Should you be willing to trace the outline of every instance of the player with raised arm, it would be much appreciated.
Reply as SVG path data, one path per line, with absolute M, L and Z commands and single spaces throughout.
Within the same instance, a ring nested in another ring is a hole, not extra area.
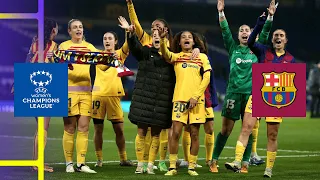
M 103 151 L 102 153 L 103 138 L 104 120 L 107 114 L 107 119 L 111 121 L 116 137 L 116 143 L 118 148 L 118 152 L 120 159 L 120 166 L 133 166 L 134 164 L 129 160 L 127 158 L 124 133 L 124 125 L 123 112 L 120 101 L 121 97 L 125 95 L 121 79 L 118 75 L 117 69 L 113 68 L 103 65 L 97 65 L 96 72 L 96 77 L 94 85 L 94 89 L 92 93 L 92 116 L 95 129 L 94 138 L 95 148 L 97 159 L 96 167 L 102 167 L 103 163 Z M 129 49 L 127 41 L 119 48 L 118 41 L 118 37 L 115 32 L 109 31 L 104 34 L 103 38 L 104 52 L 111 53 L 115 53 L 119 61 L 123 64 L 129 54 Z M 123 17 L 119 17 L 120 26 L 128 32 L 129 25 Z
M 147 45 L 151 46 L 152 44 L 152 36 L 151 36 L 146 32 L 145 32 L 140 24 L 136 13 L 134 7 L 132 0 L 126 0 L 127 3 L 130 20 L 135 27 L 135 32 L 138 37 L 139 41 L 143 44 L 141 45 Z M 159 170 L 162 171 L 167 171 L 167 168 L 165 164 L 165 159 L 168 145 L 168 141 L 170 141 L 171 131 L 169 128 L 167 132 L 167 130 L 162 130 L 160 137 L 160 155 Z M 151 27 L 151 32 L 155 31 L 158 27 L 166 29 L 168 33 L 166 37 L 167 41 L 167 45 L 169 48 L 173 40 L 173 34 L 168 24 L 164 19 L 158 18 L 152 22 Z M 151 140 L 150 135 L 150 131 L 148 131 L 146 138 L 146 152 L 145 157 L 148 157 L 148 151 L 150 144 Z M 197 48 L 196 48 L 192 51 L 191 58 L 193 58 L 197 57 L 200 52 L 201 51 Z
M 143 29 L 139 22 L 138 18 L 136 14 L 132 0 L 126 0 L 127 3 L 130 20 L 134 26 L 135 28 L 135 32 L 139 40 L 143 46 L 147 45 L 152 46 L 152 36 L 151 36 L 146 32 Z M 158 166 L 160 171 L 167 171 L 167 167 L 165 163 L 166 153 L 167 155 L 168 143 L 169 139 L 171 139 L 167 137 L 171 134 L 168 130 L 165 129 L 161 131 L 160 138 L 160 146 L 159 150 L 160 158 L 159 164 Z M 159 27 L 166 28 L 169 32 L 167 36 L 168 40 L 168 47 L 172 41 L 173 37 L 171 29 L 169 27 L 168 23 L 163 19 L 158 18 L 154 21 L 153 22 L 151 26 L 151 33 Z M 147 159 L 151 142 L 151 132 L 149 127 L 149 129 L 145 139 L 145 153 L 144 158 L 145 156 L 144 170 L 146 171 L 148 159 Z
M 264 26 L 271 22 L 267 22 L 273 19 L 273 14 L 270 14 L 270 10 L 274 12 L 276 11 L 275 1 L 273 0 L 271 3 L 273 6 L 271 10 L 269 6 L 269 15 L 267 21 L 263 17 L 259 17 L 256 25 L 253 31 L 248 40 L 248 45 L 258 58 L 260 63 L 295 63 L 295 58 L 286 50 L 286 46 L 288 41 L 286 32 L 282 29 L 278 29 L 273 32 L 272 41 L 272 46 L 269 46 L 261 44 L 254 43 L 254 40 Z M 278 145 L 277 147 L 277 138 L 280 125 L 282 121 L 282 117 L 266 117 L 267 127 L 267 135 L 268 139 L 267 148 L 267 157 L 266 168 L 264 173 L 264 177 L 272 178 L 272 171 L 276 157 Z
M 252 118 L 252 101 L 251 94 L 246 105 L 246 109 L 245 113 L 250 114 L 251 119 L 252 119 L 246 129 L 242 128 L 240 135 L 237 142 L 235 153 L 235 159 L 234 161 L 230 163 L 228 162 L 225 164 L 226 168 L 234 171 L 237 172 L 241 170 L 241 162 L 243 158 L 243 156 L 248 156 L 243 154 L 245 154 L 246 140 L 248 143 L 249 136 L 253 136 L 249 134 L 251 133 L 256 122 L 256 118 Z M 276 9 L 275 0 L 272 0 L 269 6 L 268 11 L 270 22 L 266 25 L 266 29 L 270 31 L 271 27 L 271 18 L 274 14 Z M 255 37 L 253 43 L 256 44 L 262 44 L 260 43 L 256 43 L 256 39 Z M 265 17 L 265 13 L 263 13 L 260 18 L 264 18 Z M 250 152 L 251 154 L 251 150 L 250 148 Z
M 171 118 L 172 114 L 172 101 L 175 82 L 175 78 L 173 66 L 165 61 L 159 52 L 160 44 L 160 38 L 158 30 L 153 31 L 152 46 L 143 46 L 139 41 L 134 29 L 133 25 L 129 27 L 130 31 L 127 36 L 129 46 L 131 54 L 135 57 L 138 63 L 138 70 L 129 113 L 128 118 L 133 124 L 137 125 L 138 131 L 135 141 L 135 146 L 138 163 L 135 173 L 140 174 L 144 173 L 144 159 L 148 159 L 147 172 L 149 174 L 155 174 L 153 169 L 155 160 L 159 149 L 160 141 L 160 133 L 162 129 L 170 128 L 172 124 Z M 149 126 L 151 129 L 151 146 L 148 153 L 148 157 L 144 157 L 146 153 L 145 146 L 145 140 L 148 129 Z
M 95 67 L 91 65 L 74 64 L 70 67 L 69 65 L 68 76 L 68 117 L 63 117 L 64 123 L 63 146 L 66 163 L 66 172 L 71 173 L 75 172 L 73 165 L 74 139 L 75 133 L 77 129 L 76 143 L 77 159 L 76 171 L 88 173 L 96 173 L 95 171 L 90 169 L 85 163 L 85 159 L 88 147 L 89 124 L 91 119 L 92 91 L 92 86 L 95 77 L 91 74 L 91 67 Z M 84 33 L 83 25 L 81 21 L 77 19 L 71 19 L 68 24 L 68 32 L 71 37 L 71 39 L 60 44 L 59 50 L 66 50 L 88 52 L 98 52 L 98 50 L 90 43 L 84 40 L 83 31 Z
M 204 94 L 205 90 L 209 84 L 210 80 L 211 67 L 207 55 L 201 53 L 196 58 L 192 59 L 190 58 L 193 48 L 195 47 L 203 46 L 203 44 L 195 34 L 189 31 L 184 31 L 179 33 L 175 36 L 172 48 L 175 53 L 171 52 L 166 45 L 166 30 L 162 28 L 159 28 L 161 39 L 161 45 L 160 49 L 163 57 L 169 62 L 173 64 L 176 76 L 176 82 L 173 99 L 172 122 L 173 120 L 172 138 L 170 142 L 170 154 L 169 158 L 170 164 L 170 170 L 164 175 L 171 176 L 176 175 L 177 173 L 176 163 L 178 159 L 179 140 L 181 135 L 183 126 L 189 123 L 191 131 L 191 147 L 190 151 L 188 173 L 192 176 L 197 176 L 198 174 L 195 170 L 199 148 L 199 131 L 200 125 L 206 123 L 204 99 Z M 199 69 L 203 68 L 203 77 L 201 74 Z
M 237 171 L 241 171 L 243 173 L 248 173 L 248 169 L 251 151 L 252 138 L 251 132 L 257 118 L 253 118 L 250 109 L 251 107 L 247 104 L 251 94 L 252 84 L 252 63 L 257 63 L 258 61 L 257 57 L 252 53 L 247 45 L 247 42 L 252 29 L 247 25 L 240 26 L 238 33 L 238 37 L 240 44 L 237 44 L 234 40 L 224 13 L 224 0 L 218 0 L 217 7 L 219 14 L 220 25 L 225 46 L 229 54 L 230 71 L 227 92 L 222 109 L 222 130 L 217 136 L 213 155 L 209 170 L 214 173 L 218 172 L 217 163 L 219 157 L 234 126 L 235 121 L 242 119 L 242 127 L 240 136 L 237 143 L 236 154 L 244 154 L 244 158 L 241 157 L 240 164 L 237 164 Z M 228 163 L 225 167 L 229 168 Z M 241 159 L 243 164 L 241 165 Z M 263 41 L 262 37 L 261 41 Z

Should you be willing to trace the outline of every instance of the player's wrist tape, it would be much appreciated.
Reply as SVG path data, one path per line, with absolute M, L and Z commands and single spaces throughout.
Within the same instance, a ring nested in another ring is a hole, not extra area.
M 268 15 L 267 20 L 272 21 L 273 21 L 273 15 L 271 16 L 272 15 Z
M 225 17 L 224 11 L 220 11 L 222 12 L 219 12 L 219 18 Z

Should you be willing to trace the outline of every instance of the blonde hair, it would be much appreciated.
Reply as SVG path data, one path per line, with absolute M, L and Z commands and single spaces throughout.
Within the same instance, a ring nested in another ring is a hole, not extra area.
M 82 21 L 81 21 L 78 19 L 71 19 L 68 23 L 68 30 L 72 29 L 71 28 L 71 24 L 74 22 L 78 21 L 82 23 L 83 25 Z M 83 39 L 81 39 L 85 41 L 86 40 L 84 34 L 83 35 Z

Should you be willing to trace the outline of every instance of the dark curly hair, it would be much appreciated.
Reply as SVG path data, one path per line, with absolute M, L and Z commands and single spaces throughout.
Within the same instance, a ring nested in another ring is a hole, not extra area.
M 190 31 L 180 31 L 182 32 L 177 33 L 174 38 L 173 41 L 172 45 L 172 49 L 174 53 L 178 53 L 182 51 L 181 44 L 180 46 L 180 41 L 182 33 L 186 32 L 190 32 L 192 35 L 194 43 L 193 48 L 199 48 L 200 50 L 200 51 L 205 49 L 203 41 L 201 41 L 201 40 L 194 32 Z

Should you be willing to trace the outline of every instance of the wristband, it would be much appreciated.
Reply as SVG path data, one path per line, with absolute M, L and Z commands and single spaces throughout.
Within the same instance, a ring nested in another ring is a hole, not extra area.
M 268 14 L 267 20 L 272 21 L 273 21 L 273 16 L 269 15 Z
M 219 18 L 225 17 L 224 11 L 220 12 L 219 13 Z

